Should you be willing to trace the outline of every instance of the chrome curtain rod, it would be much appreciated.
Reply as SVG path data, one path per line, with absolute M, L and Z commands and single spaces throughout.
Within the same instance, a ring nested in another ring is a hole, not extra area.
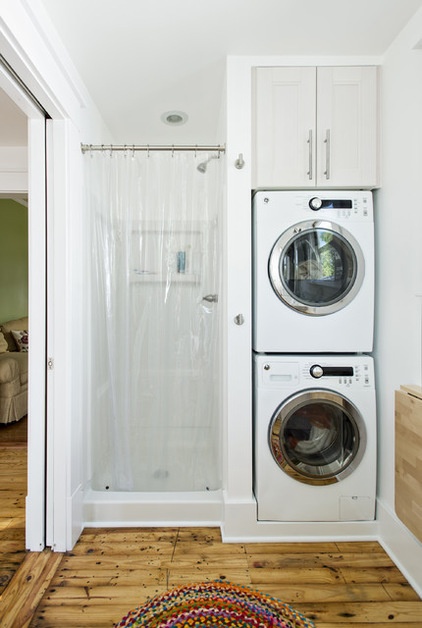
M 188 151 L 201 152 L 199 151 L 225 153 L 225 145 L 209 146 L 205 145 L 111 145 L 113 144 L 108 145 L 102 144 L 103 145 L 81 144 L 82 153 L 97 151 L 107 151 L 112 152 L 119 151 L 121 152 L 126 151 L 130 152 L 141 151 L 167 151 L 171 152 L 180 151 Z

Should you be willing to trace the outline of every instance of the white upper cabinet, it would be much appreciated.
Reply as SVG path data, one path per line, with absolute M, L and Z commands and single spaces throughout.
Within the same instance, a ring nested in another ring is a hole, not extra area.
M 303 188 L 310 187 L 343 188 L 372 188 L 378 186 L 378 105 L 377 68 L 373 66 L 351 67 L 265 67 L 255 68 L 254 86 L 253 127 L 254 162 L 253 177 L 253 188 Z

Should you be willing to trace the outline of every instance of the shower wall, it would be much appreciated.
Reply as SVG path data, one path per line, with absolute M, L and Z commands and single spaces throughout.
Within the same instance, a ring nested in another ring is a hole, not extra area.
M 94 491 L 182 492 L 213 491 L 221 487 L 220 341 L 218 297 L 220 285 L 220 219 L 222 192 L 222 156 L 207 163 L 206 173 L 196 167 L 212 155 L 186 152 L 119 154 L 106 152 L 87 156 L 87 188 L 89 192 L 91 267 L 91 359 L 92 365 L 90 447 L 91 486 Z

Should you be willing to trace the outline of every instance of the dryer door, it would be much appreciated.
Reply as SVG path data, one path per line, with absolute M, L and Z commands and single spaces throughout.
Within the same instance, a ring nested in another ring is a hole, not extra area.
M 304 221 L 291 227 L 280 236 L 273 247 L 269 260 L 269 276 L 273 289 L 278 297 L 288 306 L 303 314 L 314 316 L 320 316 L 333 313 L 341 309 L 351 302 L 361 287 L 365 272 L 363 255 L 360 247 L 351 234 L 337 224 L 327 221 Z
M 340 394 L 325 390 L 307 390 L 288 398 L 278 409 L 271 420 L 269 436 L 269 441 L 272 454 L 279 467 L 293 478 L 304 483 L 315 485 L 323 485 L 335 483 L 350 475 L 359 464 L 366 448 L 366 431 L 364 422 L 360 413 L 352 403 Z

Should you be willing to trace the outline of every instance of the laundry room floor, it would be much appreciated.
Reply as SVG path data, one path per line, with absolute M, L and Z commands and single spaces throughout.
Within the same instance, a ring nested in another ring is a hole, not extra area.
M 283 543 L 269 543 L 223 544 L 219 528 L 162 528 L 86 529 L 72 552 L 63 554 L 46 551 L 39 553 L 24 552 L 24 509 L 26 489 L 26 445 L 16 435 L 11 439 L 0 439 L 0 585 L 0 624 L 5 627 L 98 628 L 112 627 L 130 610 L 140 605 L 150 597 L 179 585 L 220 579 L 247 586 L 279 598 L 314 620 L 317 628 L 340 628 L 350 625 L 354 628 L 383 628 L 389 626 L 396 628 L 419 628 L 422 624 L 422 601 L 377 542 Z
M 131 609 L 135 608 L 151 597 L 178 585 L 220 579 L 250 587 L 269 594 L 289 603 L 314 621 L 317 628 L 338 628 L 351 625 L 355 628 L 383 628 L 387 626 L 414 628 L 422 626 L 422 602 L 377 542 L 324 543 L 286 543 L 222 544 L 218 528 L 186 528 L 132 529 L 86 529 L 73 551 L 60 556 L 47 552 L 36 555 L 42 563 L 41 567 L 25 561 L 15 577 L 23 586 L 14 587 L 14 580 L 10 584 L 10 597 L 5 593 L 3 600 L 8 610 L 8 617 L 18 621 L 1 625 L 16 626 L 77 628 L 111 627 Z M 42 593 L 37 602 L 37 590 Z M 29 554 L 27 560 L 35 555 Z

